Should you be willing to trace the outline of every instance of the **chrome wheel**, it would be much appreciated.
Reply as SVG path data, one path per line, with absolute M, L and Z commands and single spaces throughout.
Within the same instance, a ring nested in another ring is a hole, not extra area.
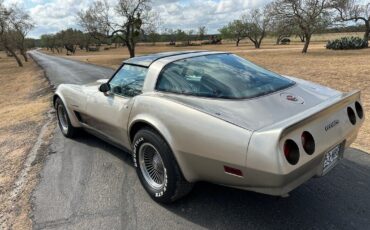
M 146 182 L 154 189 L 160 189 L 164 186 L 165 182 L 165 169 L 162 158 L 157 150 L 152 144 L 148 143 L 145 143 L 140 146 L 138 154 L 140 167 L 142 173 Z
M 59 123 L 63 131 L 66 132 L 68 131 L 68 121 L 67 114 L 63 106 L 64 105 L 59 104 L 57 108 L 57 113 L 59 121 Z

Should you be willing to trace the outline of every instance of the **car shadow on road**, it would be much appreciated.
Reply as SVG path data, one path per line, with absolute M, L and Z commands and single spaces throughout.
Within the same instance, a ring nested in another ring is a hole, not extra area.
M 115 157 L 121 160 L 126 164 L 130 166 L 134 167 L 132 160 L 131 154 L 126 150 L 120 148 L 93 135 L 83 130 L 79 130 L 79 135 L 73 138 L 76 142 L 82 143 L 89 146 L 94 148 L 98 148 L 109 153 Z
M 345 154 L 345 159 L 335 168 L 324 177 L 312 179 L 293 191 L 288 198 L 275 197 L 216 185 L 203 182 L 197 183 L 191 193 L 183 199 L 169 205 L 162 205 L 162 207 L 174 213 L 180 217 L 199 226 L 212 229 L 245 229 L 249 228 L 268 229 L 324 229 L 346 229 L 350 228 L 365 229 L 370 226 L 370 155 L 355 149 L 348 149 Z M 133 167 L 130 155 L 118 149 L 87 134 L 89 138 L 83 137 L 76 140 L 95 147 L 101 148 L 122 160 L 124 164 Z M 160 205 L 152 201 L 151 205 Z

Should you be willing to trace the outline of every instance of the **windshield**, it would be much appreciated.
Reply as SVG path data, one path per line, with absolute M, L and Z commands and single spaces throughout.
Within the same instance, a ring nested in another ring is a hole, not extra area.
M 279 75 L 262 68 L 244 59 L 232 54 L 214 54 L 178 60 L 165 66 L 160 75 L 157 82 L 156 89 L 162 91 L 190 95 L 206 97 L 236 99 L 251 98 L 271 93 L 288 87 L 294 84 L 294 82 Z
M 121 68 L 114 76 L 109 82 L 111 89 L 113 93 L 127 97 L 133 97 L 139 94 L 141 94 L 143 86 L 144 81 L 147 74 L 148 69 L 144 67 L 136 66 L 128 64 L 124 64 Z

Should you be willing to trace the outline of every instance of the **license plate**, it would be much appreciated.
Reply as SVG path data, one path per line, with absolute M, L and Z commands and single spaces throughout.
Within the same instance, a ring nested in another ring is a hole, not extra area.
M 325 174 L 327 172 L 339 161 L 339 157 L 341 146 L 342 145 L 337 145 L 326 153 L 324 157 L 323 173 Z

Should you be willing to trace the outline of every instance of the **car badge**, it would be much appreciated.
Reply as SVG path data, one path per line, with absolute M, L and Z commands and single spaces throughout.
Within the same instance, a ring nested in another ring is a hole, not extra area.
M 288 100 L 293 101 L 295 101 L 293 102 L 298 101 L 297 97 L 296 97 L 292 95 L 287 95 L 286 98 Z
M 291 102 L 299 104 L 304 104 L 304 102 L 303 98 L 300 97 L 290 93 L 282 93 L 279 95 L 283 98 L 281 99 L 284 99 Z
M 327 131 L 340 123 L 339 120 L 335 119 L 337 120 L 335 120 L 331 122 L 325 126 L 325 131 Z

